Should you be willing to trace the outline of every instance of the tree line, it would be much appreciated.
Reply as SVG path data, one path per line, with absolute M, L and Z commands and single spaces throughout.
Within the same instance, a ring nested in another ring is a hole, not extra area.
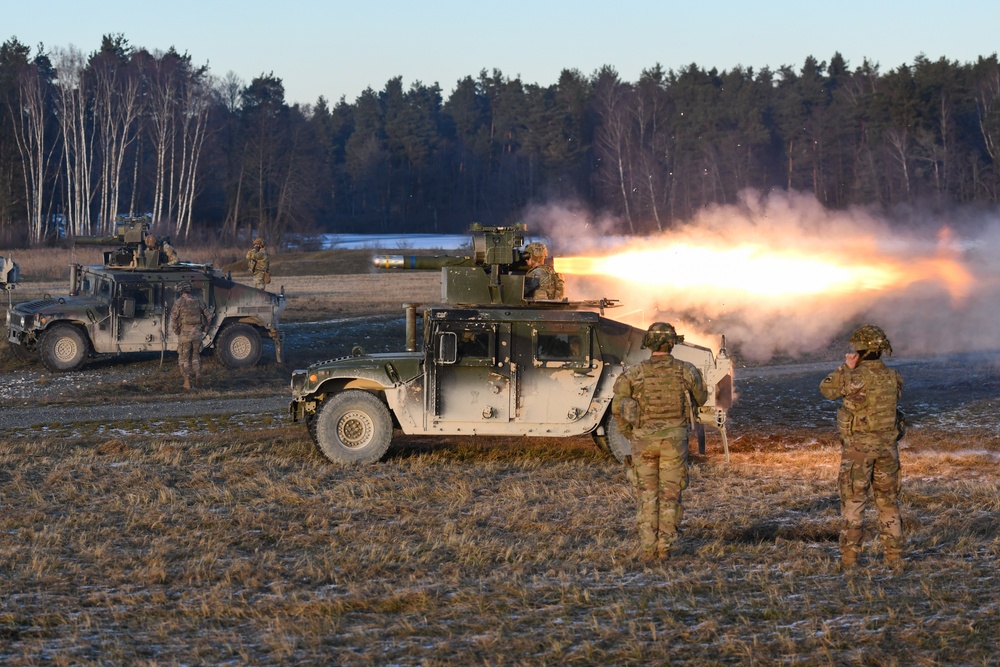
M 1000 196 L 1000 66 L 996 53 L 970 64 L 919 57 L 886 73 L 867 60 L 852 70 L 839 53 L 825 63 L 808 56 L 801 68 L 709 70 L 693 65 L 674 71 L 655 65 L 628 83 L 609 65 L 589 75 L 567 68 L 553 85 L 527 83 L 496 70 L 463 77 L 445 100 L 439 85 L 390 79 L 381 90 L 367 89 L 352 102 L 288 104 L 281 79 L 270 72 L 246 83 L 230 72 L 221 78 L 174 49 L 159 53 L 133 47 L 123 35 L 105 35 L 99 49 L 86 56 L 76 48 L 31 49 L 12 37 L 0 46 L 0 243 L 41 244 L 80 234 L 111 234 L 117 215 L 150 215 L 155 229 L 184 238 L 244 238 L 253 232 L 277 241 L 291 232 L 463 232 L 471 221 L 502 225 L 518 220 L 527 205 L 555 200 L 572 201 L 620 220 L 623 234 L 665 230 L 710 205 L 734 203 L 743 189 L 808 191 L 830 209 L 867 204 L 885 208 L 916 203 L 996 204 Z

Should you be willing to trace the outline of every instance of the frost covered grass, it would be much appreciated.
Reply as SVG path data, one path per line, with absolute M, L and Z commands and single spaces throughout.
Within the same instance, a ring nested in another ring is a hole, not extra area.
M 141 440 L 89 435 L 69 439 L 0 441 L 0 563 L 5 589 L 0 601 L 0 662 L 13 665 L 110 663 L 365 664 L 584 664 L 652 662 L 663 664 L 991 664 L 1000 628 L 998 570 L 1000 515 L 995 436 L 918 429 L 905 441 L 903 509 L 908 541 L 905 571 L 884 569 L 877 546 L 866 550 L 859 572 L 848 577 L 836 571 L 838 502 L 835 481 L 839 451 L 826 429 L 789 429 L 734 437 L 730 466 L 714 451 L 693 461 L 683 540 L 673 560 L 650 567 L 634 560 L 633 498 L 623 470 L 585 440 L 399 439 L 386 461 L 372 467 L 336 468 L 317 453 L 300 425 Z

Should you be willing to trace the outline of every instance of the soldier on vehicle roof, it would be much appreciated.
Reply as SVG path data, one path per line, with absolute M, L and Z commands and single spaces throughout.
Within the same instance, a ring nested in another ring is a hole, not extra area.
M 179 262 L 179 257 L 175 250 L 166 239 L 161 240 L 152 234 L 145 234 L 146 253 L 159 253 L 159 264 L 175 264 Z
M 525 247 L 525 251 L 528 255 L 527 263 L 528 269 L 525 279 L 525 297 L 530 299 L 559 300 L 563 299 L 564 293 L 564 281 L 560 274 L 555 271 L 553 267 L 547 264 L 548 250 L 545 244 L 540 242 L 532 242 Z
M 898 442 L 904 434 L 902 414 L 897 407 L 904 382 L 898 372 L 887 367 L 881 359 L 882 351 L 892 354 L 892 347 L 882 328 L 869 324 L 856 329 L 851 336 L 844 363 L 821 382 L 820 391 L 828 400 L 844 399 L 836 414 L 842 449 L 839 482 L 842 520 L 840 534 L 841 564 L 844 570 L 854 569 L 862 549 L 863 537 L 863 515 L 869 490 L 873 492 L 878 515 L 879 535 L 886 565 L 901 566 L 904 542 L 900 512 L 897 501 L 901 481 Z

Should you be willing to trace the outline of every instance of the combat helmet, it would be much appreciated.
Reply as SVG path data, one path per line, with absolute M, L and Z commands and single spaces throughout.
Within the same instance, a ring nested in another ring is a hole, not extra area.
M 642 346 L 655 352 L 660 351 L 664 351 L 668 352 L 678 343 L 683 342 L 684 338 L 683 335 L 678 335 L 673 325 L 665 322 L 655 322 L 649 326 L 644 336 Z
M 850 349 L 859 352 L 869 351 L 879 353 L 886 351 L 891 357 L 892 351 L 892 347 L 885 333 L 880 327 L 870 324 L 866 324 L 856 329 L 852 334 L 849 341 Z
M 256 247 L 263 247 L 266 245 L 265 244 L 264 240 L 260 237 L 256 237 L 253 241 L 253 246 Z
M 525 246 L 525 252 L 532 257 L 544 257 L 548 255 L 548 250 L 546 244 L 536 241 Z
M 191 283 L 188 281 L 181 281 L 176 287 L 176 293 L 178 294 L 191 293 L 193 288 Z

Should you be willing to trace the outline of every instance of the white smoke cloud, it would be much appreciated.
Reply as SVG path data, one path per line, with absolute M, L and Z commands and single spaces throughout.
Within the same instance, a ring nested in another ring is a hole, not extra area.
M 673 322 L 689 341 L 717 346 L 723 333 L 747 360 L 766 361 L 777 356 L 799 357 L 825 350 L 856 326 L 871 322 L 886 330 L 897 357 L 1000 349 L 1000 215 L 966 210 L 946 214 L 921 210 L 896 213 L 891 220 L 862 207 L 837 212 L 825 208 L 810 194 L 777 192 L 764 195 L 744 193 L 739 205 L 713 206 L 675 229 L 640 239 L 613 235 L 624 226 L 612 218 L 591 215 L 577 204 L 561 202 L 532 207 L 524 213 L 530 232 L 549 238 L 553 256 L 600 256 L 685 243 L 718 248 L 754 243 L 775 251 L 793 252 L 805 257 L 835 254 L 858 261 L 891 264 L 913 274 L 898 287 L 885 289 L 858 288 L 844 293 L 773 297 L 741 291 L 740 283 L 754 276 L 737 276 L 698 289 L 678 290 L 648 282 L 642 285 L 605 276 L 565 275 L 568 296 L 575 299 L 608 297 L 620 299 L 624 307 L 609 311 L 609 316 L 641 327 L 659 319 Z M 959 293 L 944 275 L 938 275 L 932 260 L 946 255 L 974 278 L 966 293 Z M 702 266 L 706 276 L 721 274 L 728 266 Z M 807 276 L 787 275 L 790 285 Z M 663 275 L 671 273 L 669 259 L 662 268 Z

